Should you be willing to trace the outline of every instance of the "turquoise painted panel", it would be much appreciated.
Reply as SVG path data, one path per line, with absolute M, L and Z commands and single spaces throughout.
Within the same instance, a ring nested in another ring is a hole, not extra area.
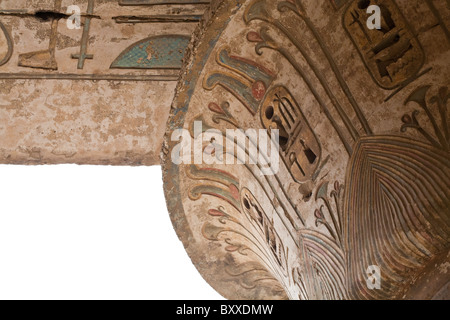
M 190 37 L 182 35 L 170 35 L 166 36 L 159 36 L 147 38 L 132 45 L 122 52 L 116 60 L 112 64 L 110 68 L 133 69 L 180 69 L 182 66 L 182 61 L 186 49 L 190 41 Z

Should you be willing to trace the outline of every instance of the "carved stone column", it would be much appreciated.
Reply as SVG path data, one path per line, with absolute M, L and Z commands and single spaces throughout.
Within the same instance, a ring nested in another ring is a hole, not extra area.
M 448 107 L 450 70 L 448 25 L 450 12 L 448 1 L 390 0 L 288 0 L 227 0 L 215 2 L 208 17 L 196 32 L 173 103 L 163 150 L 163 166 L 167 203 L 174 226 L 193 262 L 207 281 L 226 298 L 236 299 L 356 299 L 449 298 L 450 170 L 450 144 Z M 263 140 L 275 133 L 279 129 L 279 168 L 272 166 L 269 171 L 255 159 Z M 196 162 L 190 153 L 177 165 L 173 161 L 182 146 L 194 148 L 195 143 L 213 163 Z M 367 7 L 378 4 L 381 15 L 381 29 L 367 29 Z M 229 138 L 225 133 L 231 129 L 267 129 L 264 134 Z M 193 140 L 209 129 L 215 129 L 216 135 L 199 142 Z M 228 157 L 230 144 L 235 156 Z M 183 136 L 177 129 L 189 132 Z

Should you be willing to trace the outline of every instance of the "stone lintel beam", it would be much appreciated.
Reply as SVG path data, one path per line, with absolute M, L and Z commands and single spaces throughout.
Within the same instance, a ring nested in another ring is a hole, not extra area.
M 68 3 L 60 0 L 36 1 L 14 0 L 2 0 L 0 4 L 0 163 L 13 164 L 59 164 L 64 163 L 118 165 L 159 165 L 159 156 L 165 127 L 184 52 L 191 34 L 207 6 L 204 0 L 198 3 L 165 5 L 153 5 L 154 1 L 140 1 L 139 5 L 129 1 L 71 1 L 69 5 L 76 5 L 79 9 L 79 25 L 76 29 L 76 10 L 67 11 Z

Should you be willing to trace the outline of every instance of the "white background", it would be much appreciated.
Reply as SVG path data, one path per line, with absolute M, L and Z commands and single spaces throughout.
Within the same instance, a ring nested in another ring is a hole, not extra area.
M 0 299 L 223 299 L 203 279 L 194 267 L 174 231 L 165 204 L 160 167 L 110 167 L 66 165 L 60 166 L 0 166 Z

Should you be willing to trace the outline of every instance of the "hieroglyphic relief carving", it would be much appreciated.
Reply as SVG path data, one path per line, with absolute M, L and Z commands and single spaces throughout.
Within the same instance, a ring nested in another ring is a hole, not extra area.
M 450 147 L 450 135 L 449 131 L 450 121 L 448 114 L 447 103 L 450 97 L 448 91 L 448 87 L 441 87 L 438 92 L 438 94 L 434 96 L 429 100 L 431 104 L 436 105 L 438 113 L 440 117 L 440 124 L 436 119 L 431 110 L 427 101 L 427 94 L 431 87 L 429 86 L 422 86 L 415 90 L 408 98 L 405 102 L 405 106 L 412 101 L 422 108 L 432 125 L 436 139 L 420 125 L 417 119 L 420 111 L 414 110 L 411 115 L 406 114 L 402 117 L 402 121 L 404 124 L 401 128 L 401 132 L 406 132 L 408 128 L 415 129 L 421 133 L 433 146 L 449 151 Z
M 321 158 L 321 148 L 318 140 L 297 102 L 286 88 L 278 86 L 271 89 L 267 94 L 260 109 L 261 120 L 264 128 L 268 130 L 279 129 L 280 141 L 280 147 L 285 161 L 289 166 L 292 174 L 299 183 L 310 179 L 315 180 L 319 172 L 317 171 Z
M 240 57 L 230 55 L 227 49 L 222 49 L 217 56 L 217 63 L 233 72 L 234 74 L 223 72 L 215 72 L 206 77 L 204 83 L 204 88 L 210 90 L 214 89 L 218 85 L 225 87 L 228 90 L 244 103 L 248 110 L 253 114 L 257 113 L 258 106 L 265 94 L 272 81 L 274 76 L 273 72 L 247 59 Z M 240 79 L 233 74 L 241 75 Z
M 189 190 L 189 197 L 196 202 L 203 195 L 208 195 L 225 201 L 234 208 L 238 215 L 228 212 L 224 206 L 209 209 L 207 214 L 215 219 L 220 223 L 206 222 L 202 227 L 202 236 L 211 241 L 223 241 L 225 245 L 224 251 L 230 253 L 238 253 L 243 256 L 248 256 L 251 251 L 255 256 L 265 257 L 259 264 L 255 261 L 228 268 L 226 272 L 233 277 L 242 277 L 241 285 L 247 288 L 252 288 L 265 283 L 284 296 L 284 289 L 280 284 L 281 274 L 287 274 L 287 253 L 280 238 L 273 227 L 273 224 L 253 195 L 246 187 L 240 190 L 240 183 L 238 179 L 229 173 L 212 168 L 200 168 L 192 164 L 187 173 L 190 178 L 199 183 Z M 212 184 L 213 183 L 220 184 L 221 188 Z M 255 229 L 250 230 L 248 223 Z M 256 229 L 258 235 L 254 234 Z
M 147 15 L 143 14 L 139 15 L 128 15 L 114 16 L 113 18 L 116 23 L 138 24 L 139 23 L 197 23 L 202 19 L 202 14 L 183 14 L 180 8 L 186 5 L 192 5 L 201 7 L 209 4 L 210 0 L 119 0 L 119 5 L 124 6 L 139 6 L 143 7 L 145 6 L 150 7 L 162 5 L 169 6 L 174 6 L 173 12 L 174 14 L 155 14 Z
M 343 105 L 336 97 L 336 94 L 332 91 L 328 81 L 320 71 L 318 66 L 313 60 L 310 53 L 308 53 L 304 44 L 297 39 L 297 34 L 293 32 L 284 25 L 283 21 L 272 18 L 268 11 L 267 7 L 268 3 L 264 0 L 259 0 L 254 2 L 245 11 L 244 18 L 247 23 L 254 21 L 264 21 L 275 27 L 279 30 L 294 44 L 296 49 L 300 52 L 313 72 L 315 76 L 320 82 L 344 124 L 353 141 L 357 140 L 360 134 L 351 121 L 348 115 L 344 112 Z M 269 35 L 269 31 L 267 27 L 262 27 L 259 33 L 253 31 L 249 32 L 247 37 L 249 41 L 257 43 L 256 48 L 256 52 L 261 55 L 263 48 L 269 48 L 280 52 L 289 62 L 295 69 L 307 85 L 339 136 L 347 151 L 351 153 L 351 144 L 342 128 L 338 125 L 324 99 L 319 94 L 313 83 L 313 81 L 298 63 L 291 52 L 286 48 L 279 44 L 279 39 L 276 40 Z M 366 134 L 370 134 L 372 131 L 360 107 L 353 96 L 342 76 L 329 50 L 310 19 L 304 13 L 303 6 L 299 0 L 293 2 L 287 1 L 281 1 L 277 7 L 280 12 L 288 13 L 290 11 L 296 14 L 299 18 L 303 20 L 308 28 L 314 36 L 327 59 L 342 89 L 352 106 Z
M 329 194 L 329 182 L 325 180 L 318 188 L 316 195 L 316 203 L 320 199 L 325 204 L 320 206 L 320 208 L 315 210 L 314 215 L 316 219 L 315 226 L 325 225 L 328 231 L 338 246 L 342 248 L 342 233 L 343 227 L 342 204 L 344 191 L 344 187 L 337 180 L 334 184 L 334 188 Z M 331 197 L 334 202 L 334 209 L 332 206 L 330 199 Z M 327 210 L 327 213 L 324 212 L 324 206 Z
M 335 240 L 338 245 L 340 242 L 341 251 L 340 255 L 344 256 L 342 249 L 342 239 L 345 235 L 340 231 L 342 227 L 342 222 L 343 221 L 339 222 L 340 217 L 338 213 L 335 217 L 332 211 L 328 202 L 326 201 L 327 206 L 334 228 L 331 228 L 331 226 L 326 220 L 322 211 L 323 210 L 315 210 L 316 219 L 316 223 L 323 224 L 327 227 L 328 231 L 332 236 Z M 257 17 L 262 20 L 267 21 L 274 25 L 276 25 L 281 29 L 282 25 L 272 19 L 268 18 L 268 13 L 263 5 L 263 1 L 253 1 L 253 8 L 251 5 L 247 11 L 247 16 L 252 17 L 251 20 Z M 267 31 L 262 31 L 260 36 L 261 40 L 260 41 L 253 41 L 258 38 L 258 36 L 254 35 L 248 37 L 251 41 L 258 42 L 258 46 L 256 47 L 256 51 L 260 52 L 262 48 L 267 47 L 272 48 L 277 50 L 281 53 L 284 49 L 279 47 L 280 46 L 275 45 L 276 41 L 268 36 Z M 360 298 L 364 296 L 359 296 L 358 290 L 363 290 L 360 288 L 354 289 L 359 286 L 352 284 L 348 288 L 346 283 L 344 288 L 349 291 L 351 297 L 358 297 Z M 379 292 L 378 298 L 382 297 L 393 296 L 400 293 L 389 292 L 389 290 L 385 288 Z M 417 99 L 415 101 L 420 104 L 427 113 L 431 119 L 431 122 L 434 123 L 431 114 L 428 112 L 423 100 Z M 345 208 L 348 210 L 342 214 L 355 213 L 357 207 L 350 208 Z M 284 55 L 293 66 L 295 63 L 294 59 L 290 58 L 288 54 L 284 53 Z M 345 193 L 347 199 L 354 196 L 348 189 Z M 285 6 L 285 1 L 277 7 L 281 8 L 284 6 L 292 8 L 292 4 L 286 4 Z M 359 270 L 360 282 L 362 282 L 363 274 L 365 270 L 361 269 Z M 359 119 L 363 123 L 367 123 L 367 121 L 361 113 L 361 117 Z M 400 276 L 408 278 L 408 277 L 412 277 L 412 274 L 404 273 Z M 311 297 L 316 297 L 322 295 L 317 290 Z M 441 189 L 444 194 L 448 194 L 448 187 L 447 190 L 444 186 L 444 189 Z M 304 77 L 300 69 L 301 68 L 296 68 L 300 76 Z M 445 111 L 442 111 L 443 108 L 441 106 L 440 111 L 441 115 L 445 115 Z M 349 267 L 344 264 L 339 267 L 343 269 Z M 297 8 L 301 8 L 299 4 L 300 2 L 296 0 Z M 443 168 L 448 168 L 448 164 L 443 164 Z M 351 248 L 347 248 L 347 252 L 353 252 Z M 368 195 L 361 196 L 358 198 L 364 197 L 364 199 L 367 199 Z M 323 87 L 327 86 L 326 82 L 322 82 Z M 366 202 L 366 209 L 371 205 Z M 367 245 L 365 250 L 369 249 L 371 245 Z M 367 241 L 373 241 L 369 236 Z M 417 94 L 413 95 L 413 99 L 416 98 Z M 411 141 L 411 145 L 414 145 L 416 143 Z M 352 226 L 355 228 L 359 228 L 361 226 Z M 441 97 L 445 95 L 445 93 L 441 93 Z M 378 139 L 375 135 L 372 139 Z M 319 186 L 319 194 L 322 190 Z M 380 227 L 374 226 L 372 227 L 377 229 Z M 353 240 L 350 247 L 355 243 Z M 352 159 L 356 155 L 352 154 Z M 339 109 L 337 104 L 335 108 Z M 319 198 L 324 198 L 323 196 L 319 196 Z M 437 133 L 438 137 L 442 136 Z M 361 138 L 357 142 L 362 141 Z M 367 138 L 363 138 L 365 142 Z M 283 30 L 284 33 L 288 33 L 287 32 Z M 443 144 L 441 137 L 441 144 Z M 417 69 L 419 70 L 422 65 Z M 340 113 L 341 117 L 342 115 L 341 111 Z M 345 118 L 343 118 L 343 119 L 345 123 Z M 349 232 L 347 229 L 345 232 Z M 439 252 L 435 252 L 436 255 Z M 395 281 L 392 278 L 391 281 Z M 436 102 L 437 98 L 434 99 Z M 442 97 L 440 100 L 443 101 Z M 417 269 L 414 271 L 417 272 Z M 394 137 L 391 139 L 395 139 Z M 419 92 L 420 95 L 420 89 Z
M 130 7 L 120 6 L 118 1 L 73 0 L 67 1 L 44 0 L 37 1 L 19 0 L 0 0 L 0 43 L 0 126 L 0 162 L 16 164 L 61 163 L 122 165 L 159 165 L 159 153 L 166 119 L 181 65 L 183 55 L 192 31 L 206 8 L 206 4 L 188 4 Z M 121 68 L 110 68 L 112 62 L 131 45 L 145 39 L 162 35 L 167 36 L 165 47 L 158 47 L 140 54 L 128 68 L 122 64 Z M 138 17 L 145 16 L 167 16 L 162 20 L 153 20 L 152 24 L 117 23 L 113 18 L 119 16 Z M 187 23 L 181 17 L 186 14 L 195 17 Z M 152 62 L 142 59 L 142 64 L 137 63 L 140 57 L 148 58 L 152 52 Z M 165 50 L 174 52 L 169 58 L 161 55 Z M 172 35 L 183 37 L 182 41 L 178 42 Z
M 354 0 L 348 7 L 344 15 L 343 24 L 370 73 L 377 84 L 385 89 L 394 89 L 402 84 L 415 78 L 421 70 L 425 60 L 424 52 L 418 39 L 399 9 L 394 0 Z M 366 23 L 369 16 L 366 11 L 370 5 L 378 5 L 381 9 L 381 29 L 375 29 L 371 30 L 367 28 Z
M 92 59 L 95 57 L 91 54 L 87 53 L 89 37 L 89 33 L 91 24 L 91 17 L 94 12 L 94 0 L 88 0 L 87 16 L 85 17 L 82 36 L 81 40 L 80 51 L 78 54 L 72 54 L 72 59 L 78 59 L 77 69 L 84 69 L 84 64 L 86 59 Z
M 1 30 L 0 37 L 0 66 L 1 66 L 7 63 L 10 59 L 12 55 L 13 49 L 13 43 L 11 39 L 11 37 L 8 31 L 4 25 L 0 22 L 0 32 Z
M 217 201 L 208 198 L 208 205 L 222 203 L 233 206 L 238 217 L 247 216 L 257 227 L 253 234 L 265 237 L 272 256 L 282 247 L 298 260 L 287 259 L 288 275 L 278 280 L 289 298 L 312 299 L 398 299 L 404 297 L 427 266 L 435 261 L 446 261 L 449 248 L 450 220 L 450 174 L 447 101 L 449 96 L 446 83 L 442 83 L 439 90 L 427 99 L 427 94 L 436 90 L 435 85 L 412 87 L 412 81 L 418 82 L 425 54 L 394 1 L 379 1 L 375 3 L 386 4 L 383 22 L 387 36 L 400 35 L 400 59 L 410 51 L 418 54 L 419 65 L 402 66 L 405 80 L 393 79 L 392 88 L 401 88 L 401 95 L 409 95 L 402 110 L 374 92 L 383 92 L 376 85 L 373 92 L 380 102 L 366 100 L 373 88 L 368 84 L 349 85 L 328 45 L 330 41 L 308 16 L 304 0 L 279 1 L 249 0 L 240 9 L 247 41 L 241 60 L 254 60 L 247 48 L 253 44 L 260 66 L 269 61 L 280 68 L 261 92 L 261 99 L 249 102 L 250 91 L 258 77 L 245 78 L 249 73 L 221 71 L 214 81 L 214 86 L 207 85 L 218 66 L 231 70 L 230 63 L 217 58 L 226 50 L 225 58 L 233 56 L 233 50 L 225 49 L 222 42 L 211 52 L 217 59 L 205 66 L 204 60 L 194 59 L 194 78 L 204 70 L 198 86 L 188 86 L 187 94 L 181 89 L 182 99 L 206 96 L 210 102 L 212 88 L 217 102 L 202 105 L 177 101 L 183 106 L 172 119 L 180 126 L 181 114 L 187 111 L 211 120 L 207 126 L 222 131 L 229 126 L 238 127 L 246 120 L 267 129 L 280 129 L 280 155 L 291 176 L 281 173 L 263 178 L 252 166 L 221 166 L 221 170 L 240 178 L 239 187 L 242 198 L 239 210 L 224 198 Z M 302 169 L 295 171 L 285 152 L 291 146 L 297 157 L 309 149 L 318 159 L 330 152 L 330 161 L 304 162 L 314 158 L 311 154 L 299 160 Z M 380 265 L 383 276 L 381 290 L 370 290 L 367 284 L 367 266 Z M 312 182 L 309 197 L 301 197 L 284 186 L 300 185 L 319 168 L 323 173 Z M 311 119 L 320 119 L 327 127 L 327 138 L 333 136 L 338 143 L 331 144 L 319 141 L 314 133 L 317 127 L 310 127 Z M 294 232 L 289 233 L 289 224 L 278 224 L 264 218 L 269 211 L 281 219 L 294 210 L 300 212 L 300 218 L 290 216 Z M 420 123 L 416 112 L 404 114 L 402 130 L 391 123 L 402 116 L 405 106 L 419 106 L 428 118 Z M 313 57 L 307 44 L 306 31 L 310 33 L 321 52 L 322 65 Z M 294 139 L 299 118 L 307 126 L 303 132 L 309 142 Z M 224 73 L 240 82 L 239 90 L 231 90 Z M 348 159 L 336 159 L 336 145 L 348 152 Z M 225 101 L 230 91 L 240 102 L 231 104 Z M 409 128 L 420 132 L 414 138 L 401 136 L 410 133 Z M 177 177 L 166 162 L 167 177 Z M 268 268 L 274 278 L 279 279 L 279 271 Z M 380 130 L 377 122 L 392 120 Z M 267 258 L 255 257 L 256 263 L 267 263 Z M 387 111 L 380 116 L 367 108 Z M 409 42 L 411 46 L 403 53 L 403 41 Z M 241 40 L 225 38 L 225 45 Z M 383 70 L 391 71 L 392 64 L 386 63 Z M 352 95 L 357 90 L 364 91 L 367 95 Z M 311 101 L 317 102 L 321 109 L 311 107 Z M 356 52 L 353 47 L 347 54 L 352 57 Z M 354 72 L 352 65 L 339 62 Z M 204 187 L 201 192 L 207 197 L 208 187 Z M 398 48 L 394 44 L 394 49 L 385 51 L 391 54 Z M 347 31 L 343 27 L 340 36 L 345 36 Z M 268 221 L 273 230 L 264 227 Z M 181 176 L 183 184 L 191 184 Z M 283 74 L 287 69 L 295 72 Z M 306 102 L 294 98 L 304 97 Z M 191 211 L 186 216 L 198 214 Z M 306 174 L 299 179 L 302 170 Z M 229 237 L 230 243 L 237 238 Z M 298 82 L 305 85 L 299 89 Z
M 49 39 L 49 44 L 48 49 L 36 51 L 25 53 L 19 55 L 19 66 L 24 67 L 43 69 L 52 70 L 57 70 L 58 68 L 57 62 L 55 57 L 55 53 L 57 41 L 58 33 L 58 27 L 59 19 L 55 17 L 51 17 L 51 29 Z M 62 0 L 55 0 L 54 7 L 55 12 L 60 12 L 62 5 Z
M 267 245 L 270 249 L 276 261 L 282 269 L 286 272 L 288 267 L 286 260 L 286 252 L 282 241 L 276 230 L 274 228 L 273 223 L 255 197 L 247 188 L 243 188 L 241 192 L 242 210 L 256 227 L 260 234 L 265 240 Z
M 274 174 L 275 181 L 273 181 L 266 175 L 261 175 L 261 164 L 255 159 L 255 155 L 250 153 L 251 149 L 259 151 L 258 141 L 251 135 L 242 134 L 239 138 L 237 144 L 234 138 L 228 136 L 225 131 L 217 129 L 214 125 L 207 124 L 203 115 L 198 115 L 191 123 L 189 127 L 190 134 L 192 138 L 196 139 L 194 127 L 195 122 L 201 122 L 202 126 L 202 132 L 212 129 L 226 137 L 224 142 L 215 141 L 213 145 L 209 142 L 203 143 L 203 150 L 209 149 L 207 154 L 215 153 L 215 158 L 219 157 L 221 162 L 227 156 L 228 150 L 223 144 L 232 142 L 236 144 L 236 150 L 232 153 L 232 157 L 236 158 L 236 162 L 242 163 L 245 168 L 264 189 L 267 196 L 272 193 L 282 210 L 283 216 L 287 219 L 286 224 L 287 229 L 293 228 L 294 230 L 298 230 L 300 224 L 304 224 L 302 216 L 292 200 L 288 195 L 275 171 Z M 223 102 L 220 107 L 217 103 L 211 103 L 207 107 L 212 113 L 212 118 L 213 123 L 218 124 L 223 121 L 231 125 L 236 129 L 240 130 L 239 121 L 229 112 L 229 102 Z M 249 164 L 245 159 L 252 157 L 255 165 Z M 216 146 L 221 152 L 220 154 L 215 152 Z M 289 233 L 293 236 L 293 230 Z
M 177 70 L 181 68 L 182 58 L 189 41 L 189 35 L 168 34 L 164 36 L 154 36 L 138 42 L 134 46 L 145 46 L 148 52 L 142 51 L 132 45 L 111 63 L 111 69 L 168 69 Z M 8 16 L 26 17 L 33 19 L 41 19 L 51 22 L 48 49 L 35 51 L 18 55 L 19 66 L 36 69 L 52 70 L 58 70 L 58 63 L 54 54 L 61 37 L 58 31 L 58 25 L 61 20 L 66 19 L 70 16 L 62 12 L 62 0 L 55 0 L 52 12 L 37 11 L 35 15 L 25 10 L 6 10 L 2 13 Z M 82 73 L 70 73 L 66 72 L 52 73 L 25 72 L 17 73 L 8 73 L 0 74 L 0 79 L 41 79 L 106 80 L 141 81 L 174 81 L 178 78 L 177 74 L 172 74 L 165 72 L 158 74 L 126 74 L 120 73 L 114 74 L 110 73 L 106 74 L 97 72 L 93 74 L 88 72 Z M 88 47 L 93 37 L 89 33 L 98 32 L 97 25 L 92 23 L 92 19 L 103 20 L 103 16 L 94 14 L 95 0 L 88 0 L 86 12 L 81 14 L 82 30 L 79 53 L 71 54 L 70 58 L 78 60 L 77 69 L 81 70 L 85 69 L 85 59 L 94 60 L 93 54 L 88 53 Z M 137 23 L 169 22 L 174 23 L 197 22 L 201 19 L 201 14 L 191 14 L 182 19 L 177 10 L 174 14 L 158 15 L 143 19 L 139 16 L 118 16 L 113 18 L 116 23 L 135 23 L 133 19 L 137 19 Z M 201 11 L 203 7 L 199 7 L 193 11 Z M 157 42 L 155 46 L 151 46 L 153 40 Z M 185 4 L 180 2 L 180 9 Z M 201 4 L 204 2 L 196 2 L 192 4 Z M 117 42 L 114 36 L 111 41 Z M 98 59 L 104 59 L 99 54 Z M 150 43 L 144 43 L 147 39 Z

